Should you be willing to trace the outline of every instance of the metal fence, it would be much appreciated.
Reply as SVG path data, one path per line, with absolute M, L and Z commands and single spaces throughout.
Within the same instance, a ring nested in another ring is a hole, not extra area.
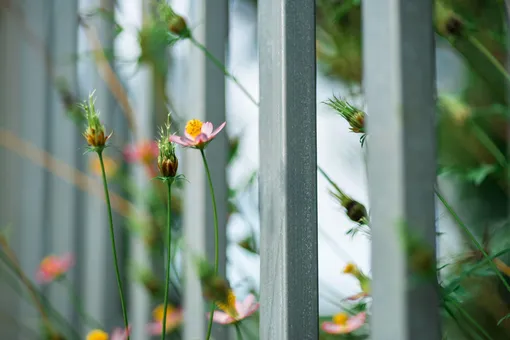
M 113 9 L 113 1 L 28 0 L 7 2 L 0 12 L 0 57 L 1 187 L 0 223 L 13 222 L 12 240 L 23 268 L 29 273 L 34 273 L 41 258 L 49 252 L 75 252 L 78 265 L 72 279 L 86 303 L 85 309 L 109 328 L 122 323 L 108 241 L 105 211 L 101 196 L 77 188 L 68 182 L 81 176 L 73 172 L 59 176 L 48 170 L 56 162 L 63 162 L 84 172 L 86 163 L 81 153 L 81 132 L 65 118 L 54 84 L 59 74 L 68 78 L 72 89 L 83 97 L 92 87 L 97 89 L 99 107 L 107 124 L 126 127 L 115 131 L 117 138 L 127 140 L 127 124 L 93 61 L 76 63 L 68 59 L 90 42 L 75 16 L 78 9 L 100 5 Z M 373 276 L 372 339 L 440 339 L 437 290 L 434 284 L 411 288 L 405 253 L 397 243 L 397 232 L 387 227 L 402 219 L 410 220 L 431 246 L 435 248 L 434 201 L 435 166 L 434 127 L 435 67 L 431 1 L 409 0 L 365 0 L 363 5 L 365 85 L 369 116 L 369 156 L 368 161 L 373 253 Z M 317 247 L 315 3 L 307 0 L 259 0 L 260 116 L 261 326 L 259 338 L 267 340 L 318 339 L 318 262 Z M 225 120 L 225 79 L 223 73 L 197 50 L 190 55 L 189 70 L 186 115 L 216 122 Z M 198 153 L 186 153 L 183 163 L 190 183 L 185 192 L 184 228 L 188 247 L 213 257 L 212 229 L 208 223 L 213 217 Z M 190 21 L 200 23 L 193 34 L 220 60 L 225 60 L 228 31 L 228 1 L 194 0 Z M 221 248 L 220 273 L 226 274 L 226 137 L 221 137 L 207 149 L 213 161 L 212 176 L 218 192 Z M 185 310 L 185 340 L 204 338 L 205 323 L 196 322 L 197 316 L 205 313 L 198 281 L 187 259 L 186 263 Z M 140 137 L 151 138 L 154 133 L 151 70 L 142 70 L 136 79 L 145 90 L 135 94 L 136 123 Z M 144 331 L 150 309 L 145 293 L 134 285 L 130 289 L 130 311 L 135 340 L 146 338 Z M 58 309 L 74 323 L 78 319 L 63 292 L 53 287 L 48 293 Z M 30 307 L 2 291 L 0 297 L 23 320 L 34 315 Z M 30 146 L 14 146 L 6 131 L 11 131 L 30 144 L 48 153 L 43 159 L 30 158 Z M 113 26 L 98 19 L 96 30 L 103 47 L 112 47 Z M 142 262 L 151 263 L 139 241 L 132 240 L 130 253 Z M 0 326 L 9 339 L 24 338 L 13 323 Z M 227 339 L 228 335 L 215 327 L 215 339 Z M 145 10 L 142 0 L 136 0 L 136 5 L 142 14 Z M 63 210 L 56 205 L 63 200 L 68 206 Z M 83 184 L 94 188 L 93 179 Z

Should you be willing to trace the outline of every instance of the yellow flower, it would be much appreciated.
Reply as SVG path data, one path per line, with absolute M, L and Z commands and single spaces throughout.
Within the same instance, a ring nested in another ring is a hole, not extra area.
M 95 329 L 88 333 L 86 340 L 107 340 L 109 339 L 109 335 L 105 332 L 101 330 L 97 329 Z
M 345 325 L 347 322 L 349 318 L 349 316 L 347 313 L 341 312 L 342 313 L 338 313 L 333 316 L 333 322 L 338 325 Z
M 227 302 L 226 304 L 222 302 L 216 302 L 216 305 L 222 310 L 226 313 L 235 318 L 237 317 L 236 301 L 236 297 L 232 290 L 230 288 L 228 294 L 227 298 Z
M 351 263 L 348 263 L 344 268 L 343 273 L 347 274 L 351 274 L 355 276 L 359 273 L 358 269 L 355 264 Z
M 154 321 L 161 322 L 163 321 L 164 313 L 164 306 L 165 305 L 161 304 L 154 309 L 152 313 Z M 175 311 L 175 308 L 172 306 L 171 305 L 167 305 L 167 318 L 169 317 L 171 313 Z
M 185 129 L 186 133 L 192 137 L 194 139 L 200 134 L 202 130 L 203 122 L 197 119 L 193 119 L 189 121 L 188 121 L 185 127 Z

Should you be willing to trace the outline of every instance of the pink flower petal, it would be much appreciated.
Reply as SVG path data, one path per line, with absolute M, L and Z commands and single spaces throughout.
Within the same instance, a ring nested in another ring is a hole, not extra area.
M 237 309 L 239 314 L 243 316 L 252 308 L 252 306 L 255 302 L 255 297 L 253 294 L 249 294 L 240 305 L 240 307 L 238 307 L 236 306 Z
M 129 326 L 127 330 L 119 328 L 116 328 L 113 332 L 111 336 L 111 340 L 127 340 L 128 336 L 129 335 L 131 331 L 131 327 Z
M 253 303 L 245 313 L 244 316 L 245 319 L 253 314 L 259 309 L 260 305 L 259 303 Z
M 343 334 L 347 333 L 346 330 L 347 327 L 344 325 L 339 325 L 332 322 L 323 322 L 321 326 L 321 329 L 327 333 L 330 334 Z
M 362 327 L 366 320 L 366 312 L 361 312 L 351 318 L 347 321 L 347 327 L 349 330 L 349 332 L 351 332 Z
M 133 145 L 129 145 L 125 147 L 123 151 L 123 155 L 126 161 L 130 163 L 133 163 L 137 161 L 139 157 L 138 153 L 136 149 Z
M 153 322 L 147 325 L 147 331 L 150 335 L 154 336 L 157 335 L 161 335 L 162 329 L 162 323 L 160 322 Z
M 204 122 L 201 129 L 201 133 L 204 134 L 209 137 L 213 131 L 213 124 L 209 122 Z
M 59 264 L 62 271 L 66 272 L 73 266 L 75 262 L 74 257 L 71 253 L 65 253 L 60 259 Z
M 193 141 L 192 141 L 187 138 L 175 135 L 171 135 L 169 138 L 169 141 L 175 143 L 179 144 L 186 147 L 193 145 Z
M 211 140 L 213 138 L 225 127 L 226 123 L 225 121 L 224 123 L 223 123 L 215 130 L 214 131 L 210 136 Z
M 236 320 L 231 316 L 226 313 L 219 311 L 215 311 L 213 315 L 213 321 L 220 324 L 230 324 L 235 322 Z M 207 317 L 209 318 L 210 317 L 210 313 L 207 313 Z
M 331 322 L 322 322 L 321 329 L 330 334 L 345 334 L 350 333 L 358 329 L 363 326 L 366 320 L 366 312 L 362 312 L 348 319 L 345 325 L 339 325 L 335 323 Z

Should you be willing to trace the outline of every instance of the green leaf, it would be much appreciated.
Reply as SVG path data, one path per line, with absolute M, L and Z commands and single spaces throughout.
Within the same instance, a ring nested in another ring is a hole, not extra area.
M 487 176 L 493 173 L 497 170 L 497 165 L 493 164 L 483 164 L 478 168 L 472 169 L 468 171 L 465 178 L 473 182 L 474 184 L 479 185 L 485 180 Z

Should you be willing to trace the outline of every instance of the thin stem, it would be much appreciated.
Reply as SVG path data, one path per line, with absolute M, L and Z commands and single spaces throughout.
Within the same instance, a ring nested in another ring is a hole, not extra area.
M 217 211 L 215 195 L 211 177 L 210 171 L 206 157 L 203 149 L 200 149 L 208 180 L 211 196 L 213 208 L 214 220 L 214 228 L 215 250 L 215 256 L 214 269 L 215 275 L 218 275 L 219 269 L 219 232 Z M 214 300 L 211 305 L 210 316 L 207 333 L 206 340 L 209 340 L 211 335 L 213 318 L 215 306 Z
M 488 59 L 501 74 L 506 80 L 508 82 L 510 82 L 510 75 L 506 70 L 505 68 L 494 56 L 478 39 L 472 36 L 469 36 L 469 39 L 474 46 Z
M 466 320 L 470 322 L 475 329 L 476 329 L 484 336 L 488 339 L 491 340 L 493 339 L 477 321 L 466 311 L 464 309 L 458 302 L 454 300 L 449 298 L 450 299 L 446 299 L 455 306 L 459 312 L 463 315 Z
M 113 219 L 111 206 L 108 187 L 103 159 L 102 154 L 102 150 L 97 152 L 100 162 L 102 173 L 103 183 L 108 211 L 110 231 L 110 235 L 113 255 L 117 281 L 121 304 L 125 327 L 127 330 L 129 326 L 127 313 L 125 304 L 124 295 L 118 262 L 115 240 L 115 236 L 113 226 Z M 128 340 L 130 338 L 128 334 Z
M 237 340 L 243 340 L 242 331 L 241 333 L 240 325 L 237 323 L 235 323 L 235 327 L 237 336 Z
M 88 325 L 94 328 L 101 329 L 102 329 L 102 325 L 96 320 L 91 316 L 86 313 L 79 297 L 72 286 L 71 282 L 64 276 L 61 281 L 66 287 L 73 302 L 79 314 L 85 321 Z
M 207 58 L 211 60 L 225 75 L 235 83 L 238 87 L 250 100 L 253 103 L 257 106 L 259 106 L 259 104 L 255 99 L 248 91 L 227 69 L 224 64 L 213 55 L 209 52 L 207 48 L 192 37 L 189 37 L 190 41 L 198 48 L 203 51 Z
M 500 165 L 504 168 L 507 166 L 506 158 L 505 156 L 499 149 L 485 132 L 477 124 L 473 123 L 472 128 L 474 132 L 480 141 L 486 148 L 496 159 Z
M 166 182 L 168 190 L 167 215 L 167 240 L 168 244 L 167 255 L 167 269 L 165 285 L 164 302 L 163 321 L 161 337 L 164 340 L 166 335 L 167 308 L 168 304 L 168 297 L 170 281 L 171 265 L 171 187 L 173 179 L 167 178 Z
M 473 235 L 466 226 L 451 206 L 436 187 L 435 192 L 437 196 L 461 229 L 466 233 L 469 238 L 473 243 L 477 249 L 479 251 L 483 254 L 484 258 L 489 262 L 489 264 L 496 274 L 501 280 L 508 291 L 510 292 L 510 286 L 509 284 L 498 269 L 495 263 L 491 259 L 482 246 Z

